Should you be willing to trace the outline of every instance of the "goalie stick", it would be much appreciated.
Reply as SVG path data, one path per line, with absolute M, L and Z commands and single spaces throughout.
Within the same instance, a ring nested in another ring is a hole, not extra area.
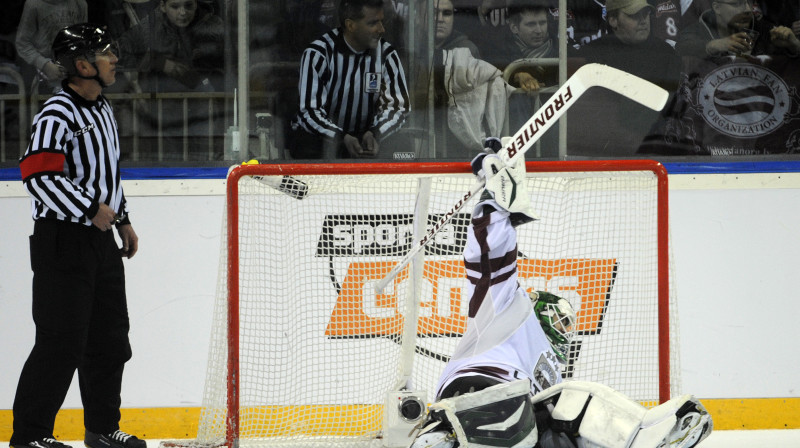
M 606 65 L 592 63 L 580 67 L 526 123 L 511 137 L 509 141 L 498 154 L 506 166 L 512 166 L 549 129 L 586 90 L 593 87 L 603 87 L 626 97 L 656 111 L 660 111 L 664 106 L 668 98 L 668 92 L 655 84 L 626 72 Z M 468 201 L 484 187 L 486 181 L 478 180 L 426 233 L 409 251 L 386 276 L 375 284 L 375 291 L 380 294 L 388 284 L 411 260 L 443 227 Z

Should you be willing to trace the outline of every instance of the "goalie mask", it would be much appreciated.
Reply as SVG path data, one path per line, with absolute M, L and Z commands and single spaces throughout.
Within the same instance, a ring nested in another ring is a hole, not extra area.
M 570 344 L 574 334 L 576 319 L 576 314 L 571 305 L 565 299 L 550 293 L 542 291 L 535 291 L 530 293 L 530 297 L 533 305 L 534 311 L 556 355 L 561 362 L 566 362 Z

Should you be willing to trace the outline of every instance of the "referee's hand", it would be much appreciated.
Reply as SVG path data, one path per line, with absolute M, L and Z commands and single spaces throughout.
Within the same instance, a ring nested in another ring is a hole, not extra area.
M 346 149 L 353 158 L 357 158 L 361 157 L 363 152 L 363 148 L 360 143 L 357 137 L 353 136 L 349 134 L 345 134 L 343 138 L 343 143 Z
M 379 146 L 378 142 L 371 131 L 366 131 L 362 138 L 362 145 L 363 151 L 362 155 L 372 157 L 377 156 L 378 152 Z
M 101 202 L 97 213 L 91 220 L 94 226 L 103 231 L 111 230 L 112 229 L 116 219 L 116 213 L 107 205 Z
M 120 249 L 121 255 L 129 259 L 133 257 L 138 250 L 138 237 L 130 224 L 126 224 L 124 225 L 120 225 L 118 229 L 118 233 L 122 242 L 122 248 Z

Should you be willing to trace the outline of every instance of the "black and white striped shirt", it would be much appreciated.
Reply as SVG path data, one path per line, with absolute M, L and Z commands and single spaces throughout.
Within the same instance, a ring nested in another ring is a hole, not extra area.
M 408 89 L 402 65 L 397 51 L 388 43 L 381 38 L 378 48 L 356 53 L 346 43 L 340 29 L 335 29 L 326 33 L 305 49 L 301 60 L 299 90 L 300 99 L 299 112 L 293 124 L 294 129 L 301 127 L 307 132 L 332 138 L 341 137 L 344 133 L 359 135 L 369 130 L 378 138 L 387 136 L 399 129 L 404 123 L 410 108 Z
M 91 219 L 97 212 L 100 203 L 105 203 L 121 217 L 127 215 L 127 204 L 122 190 L 119 163 L 120 154 L 117 124 L 110 104 L 102 95 L 95 101 L 86 100 L 66 85 L 63 90 L 47 100 L 41 112 L 35 116 L 29 146 L 20 161 L 20 165 L 24 186 L 32 198 L 32 215 L 34 220 L 43 218 L 74 222 L 92 226 Z

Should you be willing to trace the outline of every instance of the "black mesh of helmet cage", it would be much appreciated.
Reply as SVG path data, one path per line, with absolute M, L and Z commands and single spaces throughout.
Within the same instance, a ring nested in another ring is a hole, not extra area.
M 96 25 L 88 23 L 82 23 L 63 28 L 57 34 L 54 40 L 52 47 L 54 61 L 65 67 L 69 75 L 73 75 L 77 72 L 73 61 L 78 57 L 84 57 L 88 60 L 93 63 L 96 54 L 105 52 L 111 49 L 116 51 L 116 45 L 114 40 L 100 27 Z

